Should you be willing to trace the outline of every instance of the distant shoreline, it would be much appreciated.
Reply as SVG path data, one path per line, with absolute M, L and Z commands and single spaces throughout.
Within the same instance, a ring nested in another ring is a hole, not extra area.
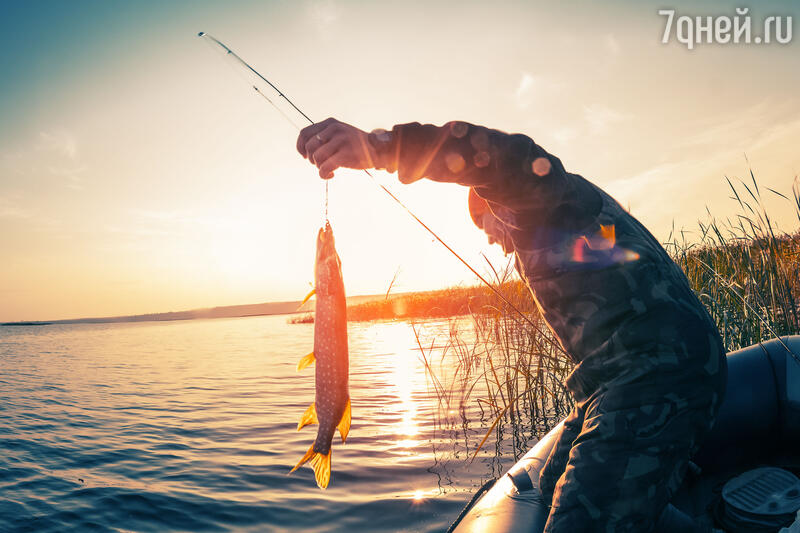
M 41 326 L 61 324 L 94 324 L 169 321 L 223 318 L 237 318 L 253 316 L 262 316 L 292 314 L 312 311 L 314 305 L 313 300 L 307 302 L 301 307 L 301 300 L 295 301 L 271 302 L 226 306 L 171 312 L 121 316 L 50 320 L 40 321 L 36 320 L 10 321 L 0 323 L 0 327 L 27 326 Z M 360 295 L 347 298 L 348 305 L 355 305 L 383 298 L 385 295 Z

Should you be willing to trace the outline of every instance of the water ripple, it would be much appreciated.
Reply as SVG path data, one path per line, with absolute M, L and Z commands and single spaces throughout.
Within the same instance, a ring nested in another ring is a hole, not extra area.
M 313 344 L 313 328 L 286 324 L 285 316 L 164 323 L 22 327 L 0 328 L 0 531 L 370 531 L 441 531 L 454 518 L 487 471 L 471 474 L 463 454 L 446 451 L 456 439 L 433 422 L 437 405 L 416 350 L 416 339 L 406 323 L 350 326 L 353 423 L 346 447 L 334 440 L 332 484 L 326 492 L 317 489 L 310 468 L 286 475 L 314 439 L 314 428 L 296 431 L 296 421 L 314 397 L 313 371 L 295 373 L 296 362 Z

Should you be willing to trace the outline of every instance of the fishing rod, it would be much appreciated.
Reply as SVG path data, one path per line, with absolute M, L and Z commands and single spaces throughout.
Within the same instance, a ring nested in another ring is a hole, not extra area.
M 392 192 L 375 178 L 367 169 L 362 169 L 364 173 L 402 208 L 452 254 L 472 273 L 514 311 L 520 315 L 524 320 L 540 333 L 543 333 L 540 327 L 511 302 L 451 247 L 432 229 L 426 224 Z M 312 125 L 316 123 L 287 97 L 281 90 L 245 61 L 231 49 L 208 33 L 202 31 L 198 33 L 198 37 L 207 38 L 225 51 L 226 55 L 232 58 L 267 84 L 296 111 Z M 280 112 L 282 116 L 296 128 L 302 129 L 279 107 L 256 86 L 248 82 L 255 91 Z M 329 180 L 325 180 L 325 217 L 328 218 L 328 184 Z

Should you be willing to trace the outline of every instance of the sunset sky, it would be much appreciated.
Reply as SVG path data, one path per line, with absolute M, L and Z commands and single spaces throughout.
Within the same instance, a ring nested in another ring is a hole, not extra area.
M 315 237 L 322 219 L 323 182 L 295 150 L 296 130 L 262 99 L 196 33 L 204 30 L 222 41 L 280 87 L 314 120 L 334 116 L 367 130 L 410 121 L 441 123 L 457 119 L 528 135 L 561 159 L 568 170 L 581 174 L 608 191 L 663 240 L 673 224 L 693 231 L 708 207 L 719 219 L 736 213 L 724 176 L 746 178 L 751 166 L 762 185 L 790 195 L 793 180 L 800 170 L 800 34 L 788 45 L 703 44 L 691 51 L 677 42 L 661 44 L 664 22 L 657 10 L 669 6 L 686 15 L 732 15 L 741 2 L 470 2 L 297 1 L 278 2 L 4 1 L 0 11 L 0 321 L 120 315 L 303 298 L 312 280 Z M 398 270 L 394 291 L 419 290 L 475 282 L 474 276 L 361 173 L 341 170 L 331 183 L 330 212 L 349 295 L 383 293 Z M 406 187 L 382 172 L 377 176 L 479 270 L 488 270 L 482 252 L 498 265 L 504 258 L 471 223 L 466 210 L 466 189 L 423 181 Z M 794 34 L 799 34 L 800 2 L 753 2 L 751 12 L 755 23 L 770 15 L 794 15 Z M 782 229 L 795 232 L 799 224 L 787 201 L 769 194 L 766 202 Z

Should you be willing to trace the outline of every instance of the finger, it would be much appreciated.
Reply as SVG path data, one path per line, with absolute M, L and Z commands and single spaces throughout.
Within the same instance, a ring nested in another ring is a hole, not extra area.
M 324 144 L 339 137 L 342 129 L 340 121 L 333 121 L 327 126 L 323 129 L 317 134 L 320 139 Z
M 312 156 L 313 154 L 326 144 L 320 135 L 316 133 L 306 144 L 305 149 L 305 157 L 313 164 L 317 164 Z
M 297 140 L 296 144 L 296 148 L 300 155 L 307 158 L 307 153 L 305 149 L 307 143 L 316 133 L 321 127 L 317 124 L 313 124 L 302 129 L 299 134 Z
M 310 125 L 302 129 L 298 136 L 296 147 L 298 151 L 303 157 L 307 157 L 307 153 L 305 149 L 306 144 L 316 135 L 327 128 L 330 124 L 336 120 L 332 118 L 329 118 L 324 121 Z
M 334 175 L 334 171 L 342 166 L 341 152 L 337 152 L 327 159 L 319 168 L 319 174 L 322 179 L 331 179 Z
M 341 139 L 335 139 L 322 145 L 311 154 L 310 158 L 319 169 L 332 155 L 338 152 L 344 143 L 343 143 Z
M 314 164 L 318 167 L 320 161 L 314 154 L 322 147 L 327 145 L 332 142 L 335 144 L 334 149 L 339 147 L 342 143 L 341 135 L 337 135 L 340 131 L 340 122 L 329 118 L 331 121 L 328 126 L 311 138 L 306 146 L 306 157 Z

